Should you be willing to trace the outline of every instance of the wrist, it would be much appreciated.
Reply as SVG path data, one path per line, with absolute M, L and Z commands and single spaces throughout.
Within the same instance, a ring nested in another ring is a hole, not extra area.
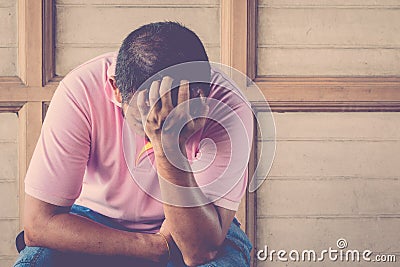
M 168 262 L 170 257 L 170 253 L 169 246 L 167 246 L 165 240 L 163 236 L 162 236 L 158 233 L 152 235 L 153 237 L 153 246 L 155 254 L 152 256 L 154 256 L 153 259 L 154 262 L 162 263 L 166 263 Z
M 180 140 L 178 144 L 176 144 L 175 140 L 168 141 L 168 139 L 163 139 L 163 142 L 160 140 L 155 139 L 155 141 L 151 141 L 153 149 L 154 152 L 156 156 L 163 157 L 173 158 L 177 158 L 181 159 L 182 155 L 185 159 L 187 159 L 187 155 L 185 142 L 181 141 Z
M 160 251 L 161 251 L 161 255 L 160 262 L 169 262 L 169 261 L 171 258 L 171 248 L 166 236 L 160 232 L 159 232 L 155 234 L 161 238 L 162 247 Z

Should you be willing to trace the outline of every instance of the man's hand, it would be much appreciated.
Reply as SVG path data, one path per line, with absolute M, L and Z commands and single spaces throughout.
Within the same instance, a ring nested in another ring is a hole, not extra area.
M 173 79 L 167 76 L 162 79 L 161 83 L 155 80 L 151 85 L 148 96 L 148 101 L 146 95 L 146 90 L 139 92 L 137 100 L 137 105 L 141 114 L 142 121 L 145 132 L 151 141 L 154 147 L 161 147 L 161 134 L 165 144 L 171 144 L 171 142 L 178 141 L 181 151 L 188 138 L 203 127 L 205 123 L 205 118 L 208 113 L 208 107 L 205 100 L 206 98 L 201 90 L 198 91 L 200 98 L 190 99 L 189 81 L 181 80 L 178 92 L 177 106 L 174 108 L 171 95 L 171 88 Z
M 188 81 L 182 80 L 178 89 L 177 106 L 174 107 L 171 95 L 172 78 L 164 77 L 161 82 L 157 81 L 152 83 L 147 97 L 146 91 L 139 92 L 137 98 L 137 106 L 139 110 L 145 132 L 153 146 L 156 166 L 159 177 L 161 193 L 164 204 L 165 221 L 160 230 L 168 240 L 173 241 L 170 246 L 174 258 L 174 247 L 176 243 L 176 249 L 181 255 L 186 265 L 191 266 L 201 265 L 214 259 L 225 239 L 227 232 L 235 214 L 235 211 L 215 206 L 213 203 L 208 203 L 207 197 L 202 191 L 197 183 L 189 161 L 186 156 L 185 143 L 192 135 L 204 127 L 209 110 L 203 93 L 200 89 L 197 93 L 199 97 L 190 99 L 190 94 Z M 190 188 L 185 195 L 182 195 L 182 188 Z M 182 154 L 178 156 L 179 148 Z M 177 160 L 180 162 L 172 162 L 171 160 Z M 180 163 L 176 165 L 172 163 Z

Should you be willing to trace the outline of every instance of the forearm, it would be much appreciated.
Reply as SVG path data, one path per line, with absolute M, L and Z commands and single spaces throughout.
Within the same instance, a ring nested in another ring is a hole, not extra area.
M 189 89 L 189 82 L 185 80 L 180 81 L 177 99 L 177 105 L 174 105 L 171 96 L 172 78 L 167 76 L 160 81 L 153 81 L 147 96 L 147 91 L 140 91 L 137 97 L 137 106 L 140 112 L 145 133 L 151 141 L 153 147 L 161 191 L 168 231 L 174 240 L 181 252 L 186 264 L 190 266 L 199 265 L 213 258 L 224 239 L 235 212 L 229 210 L 223 211 L 209 202 L 198 186 L 186 156 L 186 141 L 198 131 L 204 127 L 209 109 L 204 92 L 201 87 L 196 90 L 198 97 L 194 98 L 194 102 L 189 103 L 191 93 Z M 170 163 L 171 158 L 167 158 L 167 154 L 176 159 L 179 163 L 184 165 L 183 168 L 177 168 Z M 192 116 L 191 111 L 196 110 L 196 117 Z M 179 150 L 180 149 L 184 157 L 179 157 Z M 178 141 L 179 148 L 173 145 Z
M 168 254 L 164 241 L 161 236 L 152 234 L 145 234 L 122 231 L 106 227 L 83 217 L 67 213 L 61 213 L 53 216 L 47 221 L 32 223 L 25 228 L 27 245 L 32 246 L 40 246 L 47 247 L 63 251 L 76 252 L 101 255 L 116 255 L 136 257 L 157 262 L 162 261 Z
M 164 155 L 160 154 L 156 156 L 157 169 L 160 176 L 160 184 L 164 205 L 164 210 L 165 216 L 168 222 L 168 227 L 174 240 L 181 251 L 186 262 L 195 259 L 201 261 L 202 257 L 208 258 L 213 256 L 218 248 L 224 240 L 226 234 L 222 227 L 218 213 L 214 205 L 208 201 L 206 197 L 198 187 L 192 172 L 188 172 L 180 170 L 174 167 Z M 181 192 L 171 184 L 177 185 L 181 187 L 186 187 L 197 188 L 189 191 L 190 196 Z M 185 207 L 185 201 L 188 201 L 192 207 Z M 185 163 L 190 169 L 189 161 Z M 200 204 L 193 207 L 194 202 Z M 170 183 L 163 182 L 162 178 Z

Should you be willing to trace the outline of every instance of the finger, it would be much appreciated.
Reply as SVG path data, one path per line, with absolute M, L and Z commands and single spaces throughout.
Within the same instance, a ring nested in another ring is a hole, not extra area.
M 183 80 L 182 79 L 180 86 L 179 85 L 178 98 L 178 105 L 183 105 L 182 108 L 183 108 L 185 112 L 189 113 L 189 101 L 188 101 L 190 97 L 189 85 L 189 81 Z
M 145 90 L 138 92 L 137 103 L 138 108 L 141 115 L 143 116 L 147 115 L 149 109 L 146 103 L 146 90 Z
M 173 107 L 171 95 L 171 88 L 173 79 L 170 77 L 169 76 L 165 76 L 162 80 L 161 83 L 159 93 L 161 97 L 162 106 L 163 108 L 172 109 Z
M 201 116 L 205 118 L 208 116 L 209 111 L 209 107 L 205 101 L 205 99 L 202 103 L 202 107 Z
M 207 99 L 207 97 L 205 97 L 203 91 L 200 89 L 198 89 L 197 92 L 197 96 L 193 98 L 190 99 L 190 115 L 193 117 L 205 116 L 208 114 L 209 108 L 206 101 Z
M 158 81 L 153 81 L 150 88 L 149 94 L 150 108 L 158 107 L 159 105 L 158 101 L 159 101 L 160 96 L 159 92 L 160 82 Z
M 200 99 L 196 99 L 191 102 L 191 113 L 192 117 L 197 118 L 206 118 L 208 115 L 209 111 L 209 107 L 207 103 L 204 100 Z

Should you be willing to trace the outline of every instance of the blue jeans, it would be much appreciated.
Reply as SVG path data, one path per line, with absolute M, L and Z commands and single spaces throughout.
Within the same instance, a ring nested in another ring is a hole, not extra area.
M 149 261 L 142 261 L 136 258 L 117 256 L 106 256 L 92 255 L 76 253 L 62 252 L 52 249 L 41 247 L 30 247 L 26 246 L 20 253 L 14 267 L 50 267 L 71 266 L 75 267 L 82 266 L 105 266 L 119 266 L 117 267 L 128 266 L 133 267 L 137 266 L 144 267 L 148 266 L 150 267 L 161 266 Z M 232 223 L 228 232 L 224 243 L 215 260 L 200 266 L 204 267 L 229 266 L 241 267 L 250 266 L 250 253 L 252 246 L 244 232 L 239 228 L 240 224 L 235 218 Z M 113 221 L 109 218 L 82 206 L 77 205 L 73 205 L 71 209 L 71 213 L 86 217 L 101 224 L 117 229 L 126 231 L 130 230 Z M 186 266 L 183 262 L 169 262 L 166 267 L 173 267 Z

